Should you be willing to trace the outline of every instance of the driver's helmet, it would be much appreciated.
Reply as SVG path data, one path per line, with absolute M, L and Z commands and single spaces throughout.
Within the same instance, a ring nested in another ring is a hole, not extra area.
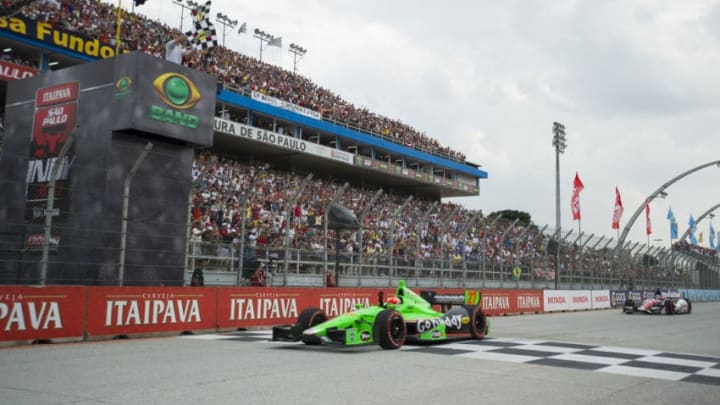
M 662 292 L 660 288 L 657 288 L 655 292 L 655 298 L 658 299 L 662 298 Z
M 400 298 L 396 296 L 392 296 L 388 298 L 386 303 L 392 305 L 398 305 L 402 302 Z

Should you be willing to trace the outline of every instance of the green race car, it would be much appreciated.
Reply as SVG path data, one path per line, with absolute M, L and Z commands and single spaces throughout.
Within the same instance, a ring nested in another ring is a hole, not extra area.
M 378 306 L 358 307 L 354 310 L 329 320 L 326 314 L 318 308 L 307 308 L 302 311 L 294 325 L 273 327 L 273 341 L 301 341 L 308 345 L 333 344 L 351 346 L 372 344 L 376 343 L 384 349 L 397 349 L 407 341 L 422 342 L 433 342 L 460 339 L 481 339 L 489 332 L 489 321 L 481 309 L 479 304 L 481 296 L 479 291 L 465 291 L 464 295 L 437 294 L 430 291 L 424 291 L 419 295 L 406 287 L 405 281 L 400 280 L 395 294 L 384 302 L 380 291 Z M 440 305 L 443 312 L 434 310 L 432 305 Z

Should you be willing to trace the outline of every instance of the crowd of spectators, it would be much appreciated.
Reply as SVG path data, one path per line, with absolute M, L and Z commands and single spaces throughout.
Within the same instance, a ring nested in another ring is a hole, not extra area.
M 283 247 L 289 201 L 299 188 L 304 176 L 276 170 L 265 164 L 252 165 L 224 158 L 211 158 L 211 154 L 203 153 L 196 158 L 193 171 L 196 187 L 192 200 L 192 233 L 196 240 L 219 242 L 236 242 L 240 233 L 243 199 L 247 198 L 245 215 L 249 243 L 256 246 Z M 480 222 L 467 227 L 465 219 L 473 213 L 459 207 L 455 215 L 447 218 L 456 205 L 443 203 L 438 210 L 428 212 L 433 202 L 417 198 L 409 202 L 402 213 L 396 212 L 406 197 L 384 192 L 370 210 L 366 205 L 376 190 L 350 186 L 341 193 L 338 202 L 357 213 L 368 212 L 361 220 L 365 230 L 360 241 L 355 232 L 341 231 L 338 247 L 344 252 L 355 253 L 362 249 L 366 256 L 386 256 L 392 244 L 392 255 L 409 259 L 415 257 L 440 257 L 464 252 L 470 254 L 479 252 L 480 225 L 485 218 L 480 214 Z M 291 248 L 324 250 L 322 227 L 324 211 L 341 184 L 327 179 L 317 178 L 310 181 L 290 210 Z M 487 250 L 492 256 L 512 257 L 512 245 L 503 244 L 497 234 L 488 239 Z M 329 249 L 335 249 L 334 238 L 329 238 Z M 463 246 L 465 234 L 473 236 L 468 239 L 467 246 Z M 441 232 L 443 218 L 445 222 L 445 233 Z M 254 190 L 249 189 L 254 180 Z
M 681 240 L 673 244 L 673 249 L 679 251 L 686 253 L 693 253 L 697 255 L 708 257 L 718 257 L 718 250 L 714 249 L 706 248 L 701 246 L 688 243 L 687 241 Z
M 410 126 L 395 119 L 388 118 L 352 104 L 331 91 L 318 85 L 305 77 L 232 50 L 219 46 L 209 52 L 187 49 L 183 57 L 183 64 L 216 76 L 227 88 L 237 91 L 257 91 L 320 112 L 325 120 L 337 121 L 373 135 L 382 137 L 402 145 L 464 162 L 465 154 L 440 145 L 437 140 Z M 48 22 L 58 29 L 77 32 L 97 39 L 106 44 L 116 46 L 116 13 L 114 5 L 96 0 L 45 0 L 35 2 L 23 9 L 23 16 L 36 20 Z M 163 57 L 166 43 L 183 33 L 160 22 L 135 13 L 124 19 L 121 30 L 120 45 L 121 50 L 139 50 L 157 57 Z
M 555 276 L 555 247 L 550 238 L 536 227 L 517 224 L 511 227 L 511 222 L 503 219 L 495 221 L 480 213 L 449 203 L 433 206 L 433 201 L 415 197 L 399 212 L 400 208 L 407 199 L 406 195 L 383 193 L 372 206 L 368 205 L 376 189 L 351 186 L 340 193 L 338 202 L 352 210 L 362 223 L 363 232 L 340 231 L 338 247 L 332 229 L 327 241 L 329 251 L 355 255 L 362 252 L 365 261 L 391 256 L 399 263 L 412 264 L 416 259 L 443 261 L 443 266 L 460 268 L 463 257 L 472 262 L 484 261 L 489 268 L 504 267 L 508 271 L 516 265 L 533 270 L 535 279 L 553 280 Z M 264 163 L 251 164 L 203 152 L 194 161 L 193 176 L 196 186 L 192 198 L 192 241 L 239 246 L 243 213 L 243 201 L 246 201 L 245 214 L 246 237 L 243 244 L 246 248 L 278 251 L 284 248 L 286 221 L 290 221 L 290 248 L 323 253 L 325 248 L 323 221 L 324 211 L 342 183 L 325 178 L 315 178 L 309 182 L 287 216 L 289 201 L 301 185 L 304 175 L 277 170 Z M 576 244 L 567 243 L 561 246 L 561 273 L 608 280 L 612 277 L 626 279 L 637 277 L 639 265 L 624 267 L 622 275 L 612 274 L 611 252 L 601 246 L 596 250 Z

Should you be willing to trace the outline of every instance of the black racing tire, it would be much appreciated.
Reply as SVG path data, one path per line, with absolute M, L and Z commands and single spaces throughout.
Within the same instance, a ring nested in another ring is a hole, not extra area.
M 472 338 L 480 340 L 484 338 L 488 331 L 488 325 L 486 316 L 479 305 L 465 305 L 464 307 L 467 311 L 470 321 L 469 325 L 470 329 L 470 334 Z
M 382 348 L 391 350 L 400 348 L 405 342 L 407 335 L 407 328 L 404 320 L 401 314 L 397 311 L 385 309 L 378 314 L 375 320 L 373 327 L 374 339 Z
M 674 310 L 675 308 L 674 304 L 671 300 L 667 299 L 664 303 L 665 313 L 666 315 L 670 315 L 674 314 Z
M 690 300 L 688 299 L 686 299 L 687 305 L 688 305 L 687 310 L 687 314 L 690 314 L 692 310 L 692 304 Z
M 633 312 L 637 312 L 638 309 L 636 304 L 634 300 L 630 298 L 627 298 L 625 301 L 623 308 L 623 312 L 624 312 L 626 307 L 631 307 L 633 308 Z
M 327 321 L 328 319 L 327 315 L 319 308 L 310 307 L 305 309 L 301 312 L 295 325 L 294 330 L 298 336 L 305 330 L 322 323 Z M 318 344 L 313 341 L 305 341 L 303 342 L 309 345 Z

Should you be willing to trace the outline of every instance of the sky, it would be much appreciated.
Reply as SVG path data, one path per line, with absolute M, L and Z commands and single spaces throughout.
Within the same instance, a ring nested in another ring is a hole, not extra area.
M 592 234 L 618 238 L 611 225 L 617 186 L 625 208 L 621 228 L 650 193 L 681 173 L 720 158 L 720 0 L 638 0 L 454 1 L 396 0 L 392 1 L 214 0 L 210 11 L 213 17 L 219 12 L 248 25 L 246 35 L 229 28 L 225 33 L 226 47 L 258 58 L 261 42 L 252 35 L 256 28 L 282 38 L 282 47 L 263 48 L 263 61 L 293 70 L 292 42 L 308 50 L 297 62 L 297 71 L 359 107 L 404 122 L 462 153 L 489 173 L 480 183 L 480 195 L 452 200 L 472 209 L 481 209 L 486 213 L 506 209 L 527 211 L 537 225 L 555 227 L 556 171 L 552 126 L 557 121 L 565 125 L 567 148 L 560 156 L 561 229 Z M 668 210 L 671 206 L 683 233 L 691 214 L 696 218 L 720 203 L 720 167 L 713 166 L 691 174 L 669 187 L 665 199 L 656 198 L 651 204 L 652 235 L 645 234 L 645 216 L 640 214 L 627 239 L 659 246 L 670 246 Z M 182 9 L 168 0 L 149 0 L 135 11 L 180 29 Z M 570 201 L 576 172 L 586 187 L 580 194 L 581 222 L 571 220 Z M 702 245 L 708 247 L 710 217 L 697 224 L 704 237 Z M 720 208 L 713 224 L 720 231 Z M 185 9 L 184 31 L 190 20 Z M 221 40 L 223 26 L 215 23 Z

